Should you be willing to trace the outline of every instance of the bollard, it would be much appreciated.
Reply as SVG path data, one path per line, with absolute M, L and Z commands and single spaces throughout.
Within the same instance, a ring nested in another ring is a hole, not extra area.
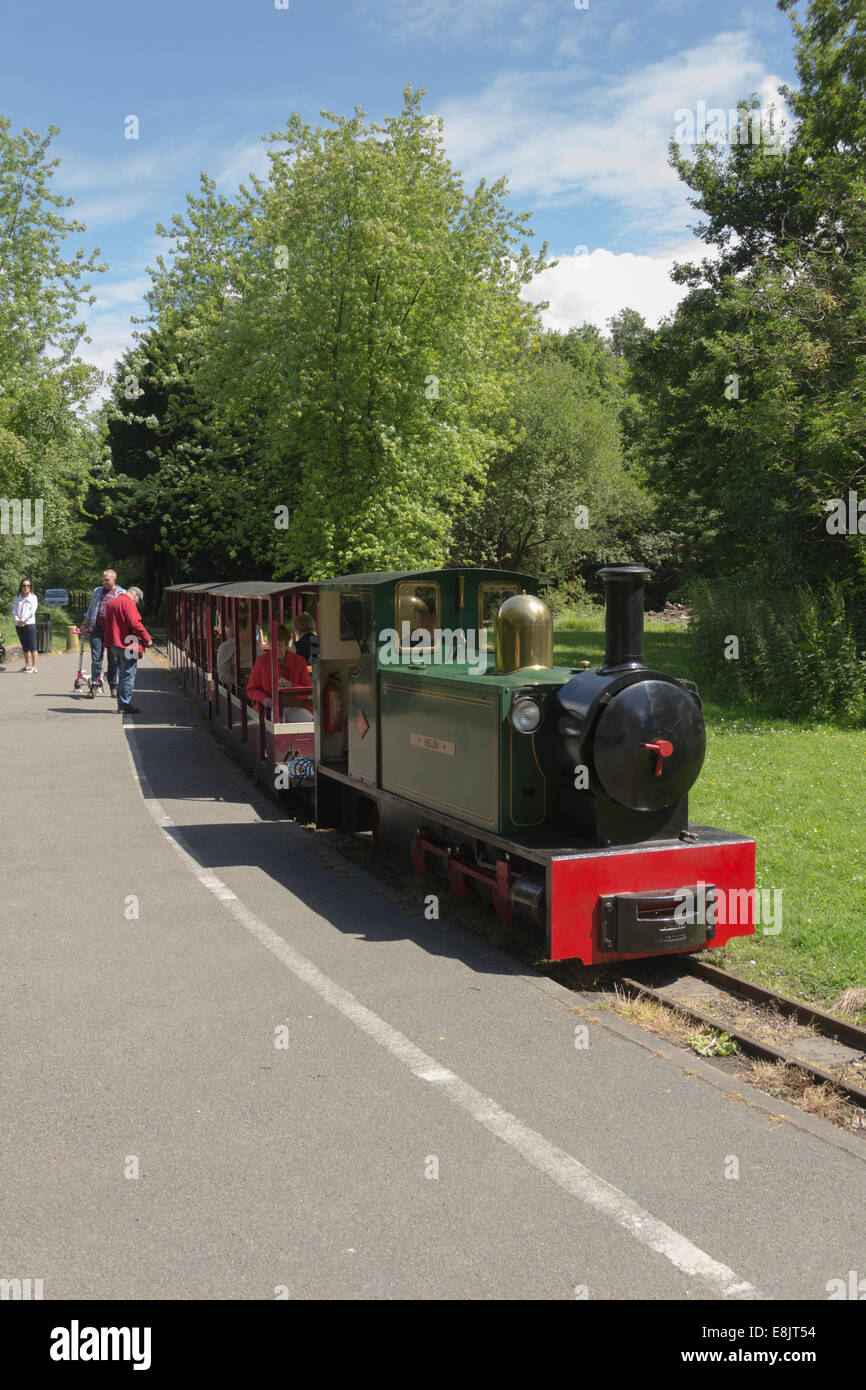
M 67 627 L 66 652 L 73 651 L 77 652 L 79 649 L 79 637 L 73 627 Z

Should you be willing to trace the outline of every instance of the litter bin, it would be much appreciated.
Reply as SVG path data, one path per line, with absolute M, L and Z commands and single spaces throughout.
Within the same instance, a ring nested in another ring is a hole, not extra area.
M 51 652 L 52 648 L 52 627 L 51 618 L 41 620 L 37 619 L 36 624 L 36 638 L 37 652 L 40 654 Z

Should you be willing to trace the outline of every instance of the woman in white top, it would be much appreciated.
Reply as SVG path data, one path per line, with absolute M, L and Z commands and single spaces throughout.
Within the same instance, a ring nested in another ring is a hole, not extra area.
M 31 580 L 22 579 L 13 606 L 13 616 L 25 663 L 23 672 L 36 674 L 38 661 L 36 647 L 36 611 L 38 607 L 38 600 L 33 590 Z

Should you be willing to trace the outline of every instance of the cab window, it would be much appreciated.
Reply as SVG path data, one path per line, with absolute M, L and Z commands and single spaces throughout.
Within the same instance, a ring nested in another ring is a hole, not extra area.
M 363 638 L 363 600 L 355 594 L 341 594 L 340 601 L 340 641 L 354 640 L 361 644 Z
M 503 583 L 495 581 L 485 581 L 479 587 L 479 614 L 478 621 L 480 636 L 481 650 L 495 652 L 495 620 L 499 608 L 506 599 L 520 592 L 520 587 L 515 583 Z
M 405 581 L 397 584 L 395 593 L 396 627 L 401 649 L 424 646 L 432 647 L 435 643 L 435 630 L 440 628 L 440 604 L 438 583 Z M 429 640 L 420 641 L 416 636 L 415 643 L 411 641 L 412 635 L 419 631 L 429 634 Z M 404 631 L 408 632 L 409 641 L 404 641 Z M 404 630 L 404 623 L 408 623 L 408 629 Z

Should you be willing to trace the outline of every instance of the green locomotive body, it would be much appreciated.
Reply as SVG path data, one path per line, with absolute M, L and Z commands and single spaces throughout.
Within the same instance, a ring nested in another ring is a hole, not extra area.
M 343 731 L 322 729 L 317 754 L 320 769 L 341 772 L 351 780 L 381 790 L 499 835 L 556 823 L 557 797 L 543 765 L 536 735 L 522 736 L 507 719 L 515 695 L 529 691 L 545 703 L 572 675 L 570 668 L 550 667 L 504 672 L 496 669 L 495 616 L 503 600 L 522 593 L 535 595 L 538 582 L 520 573 L 454 570 L 344 577 L 320 584 L 320 621 L 319 706 L 329 681 L 340 680 L 345 706 Z M 421 602 L 432 627 L 429 644 L 416 640 L 428 630 L 415 625 Z
M 473 675 L 456 667 L 412 673 L 380 672 L 380 706 L 382 718 L 381 788 L 499 834 L 549 824 L 554 803 L 548 777 L 542 768 L 534 734 L 524 737 L 515 733 L 507 718 L 514 693 L 528 691 L 545 696 L 567 680 L 569 671 L 545 673 L 545 681 L 525 679 L 531 673 Z

